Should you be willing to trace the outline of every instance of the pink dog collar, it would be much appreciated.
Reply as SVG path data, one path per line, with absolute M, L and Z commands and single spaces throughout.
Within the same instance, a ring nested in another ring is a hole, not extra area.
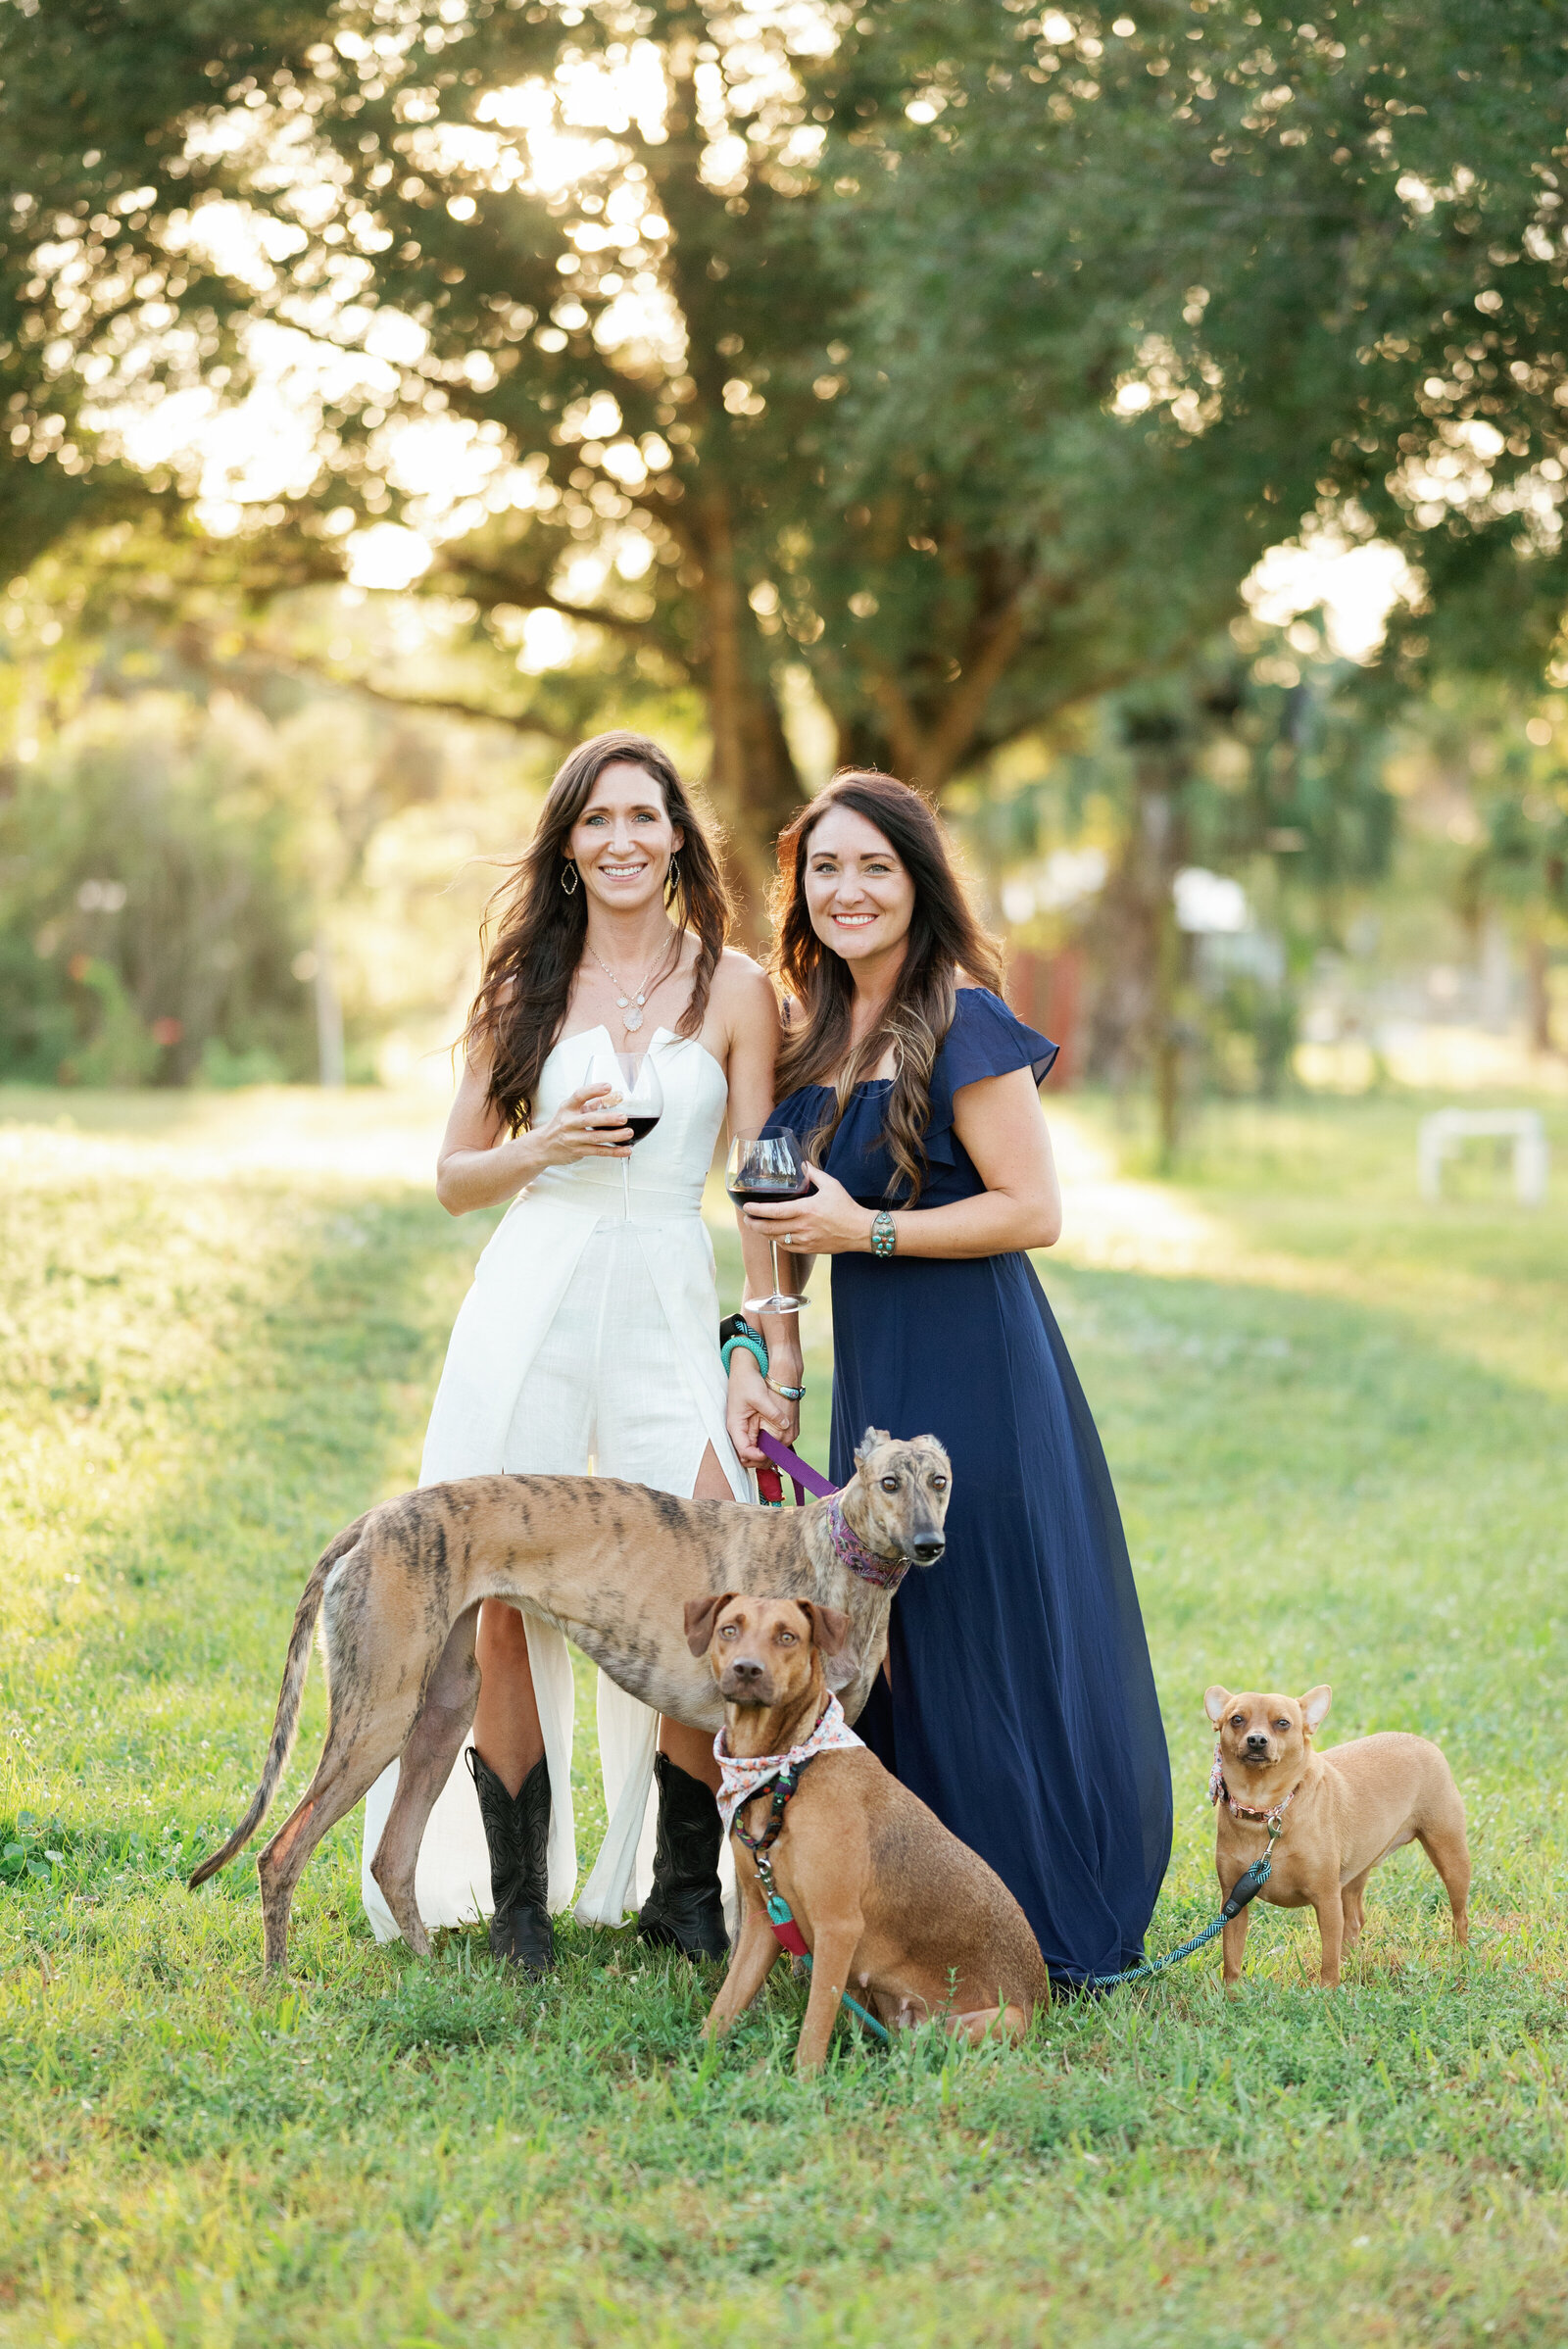
M 1271 1839 L 1283 1832 L 1283 1819 L 1302 1782 L 1292 1787 L 1280 1802 L 1268 1809 L 1263 1809 L 1239 1802 L 1231 1793 L 1224 1779 L 1220 1743 L 1216 1737 L 1215 1754 L 1209 1782 L 1209 1799 L 1212 1805 L 1223 1799 L 1232 1819 L 1250 1821 L 1265 1825 Z
M 908 1571 L 909 1562 L 906 1559 L 888 1560 L 871 1551 L 846 1520 L 839 1497 L 835 1494 L 828 1506 L 827 1521 L 830 1543 L 838 1560 L 857 1575 L 876 1587 L 896 1591 Z

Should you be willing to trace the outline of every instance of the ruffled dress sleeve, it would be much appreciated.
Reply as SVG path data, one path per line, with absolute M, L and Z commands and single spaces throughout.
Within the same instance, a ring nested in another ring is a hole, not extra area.
M 934 1064 L 930 1094 L 931 1115 L 925 1138 L 927 1158 L 934 1163 L 954 1163 L 952 1135 L 955 1095 L 973 1083 L 1028 1066 L 1038 1087 L 1057 1057 L 1058 1046 L 1021 1021 L 1001 999 L 987 989 L 976 987 L 957 991 L 954 1020 Z

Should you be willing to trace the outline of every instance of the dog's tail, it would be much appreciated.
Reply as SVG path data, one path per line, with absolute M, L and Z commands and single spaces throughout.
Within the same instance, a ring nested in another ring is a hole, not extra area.
M 315 1564 L 300 1599 L 292 1628 L 270 1742 L 259 1786 L 246 1812 L 226 1841 L 195 1870 L 187 1882 L 192 1891 L 226 1866 L 250 1839 L 263 1819 L 289 1759 L 297 1728 L 312 1640 L 327 1578 L 334 1564 L 356 1545 L 366 1521 L 364 1516 L 334 1538 Z

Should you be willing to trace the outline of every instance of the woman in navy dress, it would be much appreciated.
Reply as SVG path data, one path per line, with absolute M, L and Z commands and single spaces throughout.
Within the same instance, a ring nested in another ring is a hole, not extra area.
M 1126 1543 L 1101 1442 L 1054 1316 L 1025 1251 L 1059 1236 L 1060 1197 L 1036 1089 L 1056 1052 L 1001 1001 L 999 955 L 968 908 L 939 823 L 916 793 L 885 776 L 846 773 L 809 804 L 782 837 L 777 964 L 790 1015 L 770 1129 L 794 1129 L 815 1162 L 809 1199 L 747 1211 L 802 1257 L 830 1253 L 835 1349 L 831 1474 L 842 1485 L 866 1428 L 938 1435 L 955 1473 L 944 1560 L 906 1579 L 892 1612 L 888 1664 L 857 1727 L 887 1767 L 999 1873 L 1027 1914 L 1054 1979 L 1064 1985 L 1136 1963 L 1170 1853 L 1171 1798 L 1167 1752 Z M 755 1432 L 736 1407 L 737 1445 L 755 1459 Z

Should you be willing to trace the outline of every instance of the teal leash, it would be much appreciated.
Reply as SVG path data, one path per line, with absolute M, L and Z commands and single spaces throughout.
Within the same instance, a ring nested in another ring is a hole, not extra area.
M 1216 1920 L 1192 1938 L 1161 1957 L 1117 1974 L 1086 1977 L 1078 1988 L 1099 1989 L 1127 1985 L 1155 1976 L 1196 1953 L 1218 1935 L 1264 1886 L 1272 1873 L 1271 1847 L 1281 1829 L 1276 1825 L 1269 1828 L 1269 1848 L 1239 1879 Z

